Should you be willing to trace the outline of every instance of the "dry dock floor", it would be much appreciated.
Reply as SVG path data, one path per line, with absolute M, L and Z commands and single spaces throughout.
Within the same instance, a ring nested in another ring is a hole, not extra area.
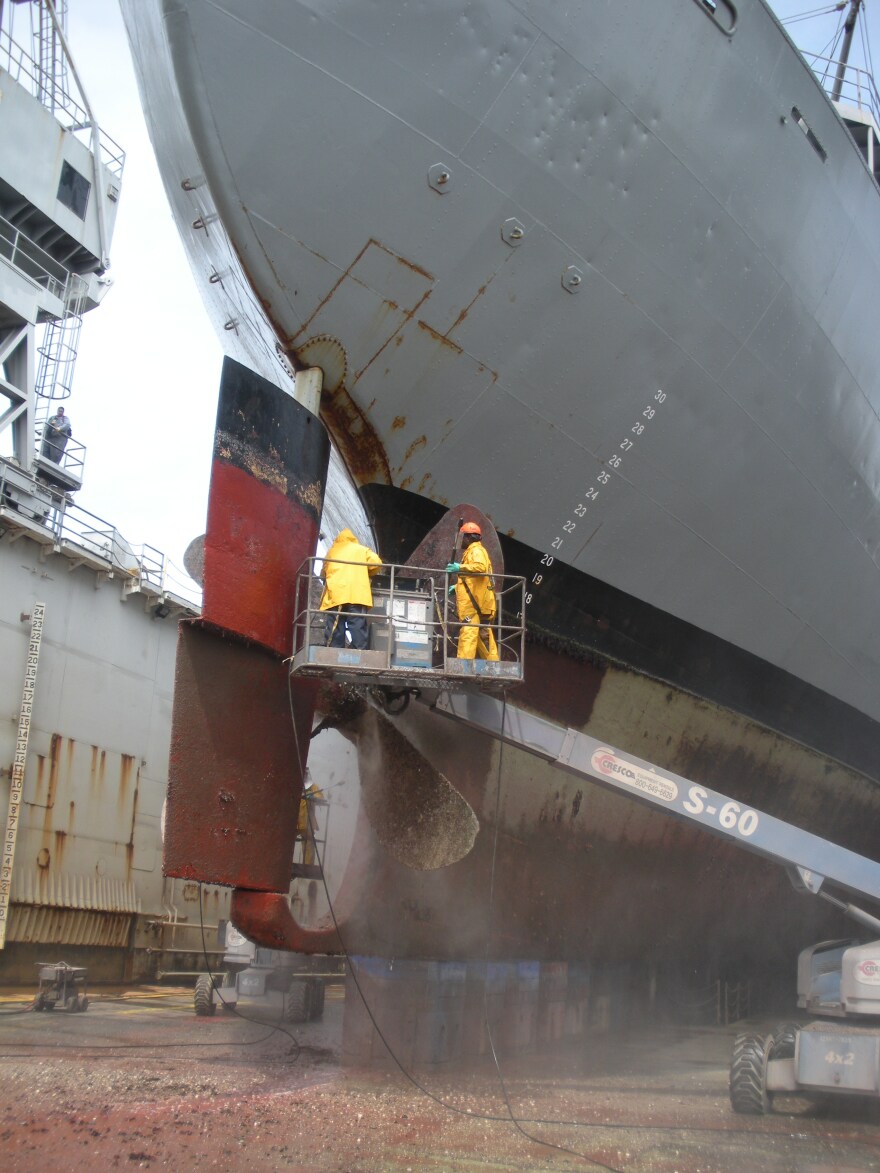
M 340 1065 L 343 990 L 330 986 L 323 1021 L 287 1028 L 264 1005 L 242 1002 L 242 1012 L 269 1025 L 218 1012 L 214 1018 L 195 1018 L 190 990 L 151 987 L 111 994 L 98 992 L 86 1014 L 25 1013 L 23 995 L 0 995 L 0 1165 L 5 1173 L 91 1170 L 299 1170 L 305 1173 L 424 1173 L 608 1169 L 639 1173 L 849 1173 L 880 1170 L 880 1113 L 876 1102 L 837 1100 L 818 1105 L 795 1099 L 777 1102 L 777 1113 L 759 1119 L 735 1116 L 727 1100 L 727 1063 L 735 1028 L 670 1028 L 592 1037 L 551 1057 L 534 1055 L 501 1061 L 509 1106 L 492 1064 L 416 1072 L 432 1100 L 397 1071 L 357 1070 Z M 526 1134 L 509 1121 L 512 1108 Z

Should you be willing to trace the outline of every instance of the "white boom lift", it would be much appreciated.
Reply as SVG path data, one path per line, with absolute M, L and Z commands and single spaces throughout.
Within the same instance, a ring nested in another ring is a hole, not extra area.
M 615 748 L 570 728 L 562 727 L 484 693 L 446 691 L 418 698 L 436 711 L 537 756 L 564 770 L 700 827 L 785 866 L 796 889 L 825 899 L 875 934 L 880 936 L 880 919 L 825 891 L 826 883 L 874 901 L 880 901 L 880 864 Z M 801 951 L 798 962 L 798 1006 L 831 1021 L 783 1024 L 768 1035 L 744 1034 L 736 1038 L 730 1072 L 730 1099 L 735 1112 L 760 1115 L 769 1109 L 773 1093 L 842 1093 L 880 1097 L 880 939 L 864 943 L 854 940 L 825 941 Z

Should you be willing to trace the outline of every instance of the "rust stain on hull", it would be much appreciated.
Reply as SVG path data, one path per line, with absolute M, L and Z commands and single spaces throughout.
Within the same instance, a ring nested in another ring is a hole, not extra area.
M 481 286 L 444 335 L 415 315 L 431 294 L 435 278 L 432 274 L 371 237 L 345 269 L 341 271 L 330 289 L 293 333 L 284 330 L 274 313 L 271 304 L 259 299 L 279 341 L 279 351 L 295 370 L 315 366 L 320 368 L 324 375 L 320 415 L 350 475 L 359 486 L 372 483 L 391 485 L 395 483 L 385 445 L 352 394 L 352 389 L 389 346 L 400 347 L 404 340 L 403 330 L 415 319 L 419 329 L 457 356 L 463 354 L 463 348 L 449 337 L 467 317 L 474 305 L 485 293 L 494 276 Z M 351 280 L 381 297 L 381 293 L 359 278 L 356 270 L 371 249 L 376 249 L 430 285 L 409 308 L 388 297 L 382 297 L 381 315 L 397 311 L 403 318 L 362 367 L 350 376 L 347 352 L 341 340 L 325 333 L 304 337 L 346 282 Z M 427 437 L 421 437 L 409 447 L 401 466 L 407 462 L 417 448 L 427 444 Z M 252 289 L 257 293 L 243 257 L 237 253 L 239 263 Z M 404 416 L 396 416 L 391 426 L 392 430 L 399 430 L 407 424 Z M 432 477 L 425 473 L 418 486 L 417 492 L 423 493 Z M 248 462 L 253 475 L 260 478 L 264 470 Z M 309 249 L 312 254 L 329 266 L 336 268 L 327 258 Z M 401 482 L 401 487 L 410 487 L 413 481 L 408 477 Z
M 417 322 L 417 326 L 441 346 L 450 350 L 456 355 L 461 355 L 463 352 L 463 348 L 447 336 L 440 333 L 420 318 Z
M 104 772 L 103 767 L 105 759 L 105 751 L 101 751 L 97 745 L 90 745 L 91 755 L 89 774 L 89 792 L 92 797 L 97 797 L 104 781 Z M 99 774 L 99 754 L 102 768 Z
M 385 449 L 375 430 L 343 385 L 336 391 L 322 398 L 321 417 L 331 436 L 350 474 L 359 484 L 378 483 L 392 486 L 393 480 Z
M 117 793 L 117 810 L 121 813 L 124 809 L 126 805 L 132 777 L 132 768 L 134 760 L 131 755 L 122 754 L 120 762 L 119 787 Z
M 59 762 L 62 738 L 60 734 L 53 733 L 51 738 L 50 755 L 50 769 L 48 791 L 46 798 L 46 809 L 50 810 L 54 806 L 58 783 Z
M 427 443 L 427 437 L 423 434 L 409 444 L 402 463 L 405 464 L 413 455 L 420 448 L 426 447 Z
M 403 339 L 402 332 L 430 294 L 434 279 L 430 274 L 371 237 L 295 334 L 286 338 L 284 348 L 294 368 L 313 365 L 320 367 L 325 378 L 320 413 L 349 472 L 357 483 L 394 484 L 385 446 L 368 420 L 365 412 L 354 400 L 351 390 L 389 345 L 400 346 Z M 347 280 L 355 282 L 381 297 L 380 293 L 359 279 L 354 271 L 371 248 L 379 250 L 394 261 L 430 285 L 408 308 L 387 297 L 382 298 L 380 313 L 383 318 L 394 311 L 403 317 L 397 326 L 392 323 L 387 337 L 370 356 L 362 368 L 354 372 L 348 384 L 348 357 L 344 346 L 338 338 L 325 334 L 302 339 L 305 333 Z M 394 428 L 404 427 L 405 420 L 398 416 Z
M 353 271 L 371 247 L 377 248 L 413 273 L 432 284 L 435 278 L 425 270 L 395 253 L 383 245 L 376 239 L 370 238 L 348 267 L 343 271 L 331 289 L 317 305 L 309 317 L 295 334 L 288 337 L 287 346 L 296 351 L 295 343 L 297 338 L 301 336 L 322 310 L 332 299 L 346 279 L 359 280 L 353 276 Z
M 256 479 L 277 489 L 286 496 L 288 489 L 287 479 L 279 462 L 271 459 L 271 454 L 264 454 L 255 446 L 247 442 L 243 437 L 233 435 L 218 428 L 216 434 L 215 444 L 219 456 L 226 460 L 234 460 Z
M 54 858 L 56 869 L 61 870 L 63 866 L 64 855 L 67 839 L 67 832 L 62 830 L 55 830 L 54 835 L 55 845 Z
M 481 286 L 469 304 L 463 308 L 458 317 L 447 333 L 447 337 L 451 334 L 465 321 L 474 305 L 485 292 L 492 280 L 494 280 L 494 276 L 487 282 Z
M 403 331 L 413 321 L 440 346 L 458 356 L 465 351 L 449 336 L 465 321 L 476 302 L 484 295 L 494 276 L 480 287 L 444 335 L 415 315 L 431 294 L 435 279 L 432 274 L 371 237 L 337 278 L 330 289 L 293 333 L 282 328 L 269 302 L 260 298 L 263 308 L 279 340 L 279 352 L 294 370 L 315 366 L 322 370 L 324 383 L 319 414 L 355 484 L 396 484 L 385 445 L 364 411 L 351 393 L 362 377 L 389 346 L 400 347 L 404 341 Z M 360 369 L 350 375 L 347 352 L 341 340 L 325 333 L 306 337 L 309 328 L 319 321 L 321 313 L 339 292 L 346 281 L 354 282 L 382 298 L 380 313 L 384 316 L 396 310 L 403 318 Z M 358 276 L 357 269 L 371 249 L 375 249 L 427 283 L 429 287 L 408 307 L 382 294 Z M 398 474 L 417 449 L 428 445 L 427 437 L 423 436 L 412 442 L 398 470 Z M 256 285 L 249 275 L 245 259 L 235 251 L 243 273 L 257 296 Z M 416 489 L 424 494 L 433 476 L 425 472 Z M 391 425 L 392 432 L 406 427 L 406 417 L 397 415 Z M 263 469 L 249 460 L 248 467 L 255 477 L 265 479 Z M 332 268 L 337 268 L 328 258 L 308 249 L 316 257 Z M 412 478 L 408 476 L 399 482 L 401 488 L 412 488 Z M 263 250 L 270 267 L 272 260 Z M 434 498 L 447 505 L 446 499 Z

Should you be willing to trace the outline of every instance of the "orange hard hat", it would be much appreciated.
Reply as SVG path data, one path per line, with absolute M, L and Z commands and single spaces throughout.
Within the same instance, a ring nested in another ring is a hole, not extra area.
M 479 525 L 473 522 L 465 522 L 460 528 L 460 533 L 467 534 L 475 534 L 481 537 L 481 529 Z

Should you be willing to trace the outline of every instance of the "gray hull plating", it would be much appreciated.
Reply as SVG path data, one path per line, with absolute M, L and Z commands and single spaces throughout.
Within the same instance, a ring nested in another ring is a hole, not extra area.
M 477 500 L 502 531 L 765 660 L 877 719 L 880 715 L 880 634 L 874 617 L 880 585 L 880 399 L 875 316 L 880 265 L 880 194 L 840 119 L 762 0 L 743 0 L 732 37 L 694 0 L 651 6 L 628 0 L 562 7 L 547 0 L 373 6 L 324 0 L 281 5 L 183 0 L 174 4 L 123 4 L 158 154 L 182 233 L 234 352 L 283 378 L 246 285 L 251 283 L 287 355 L 325 367 L 325 416 L 354 479 L 406 488 L 438 502 Z M 248 277 L 241 278 L 213 214 L 218 214 Z M 798 111 L 822 151 L 804 134 L 792 111 Z

